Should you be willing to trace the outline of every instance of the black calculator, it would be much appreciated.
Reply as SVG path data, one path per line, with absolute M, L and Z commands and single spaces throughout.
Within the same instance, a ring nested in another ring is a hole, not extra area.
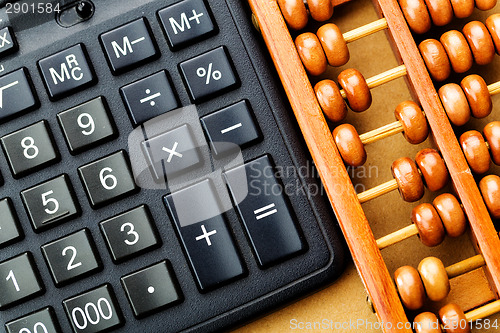
M 209 332 L 229 330 L 334 281 L 342 270 L 346 256 L 333 212 L 329 206 L 258 30 L 252 25 L 250 10 L 244 0 L 104 0 L 58 1 L 1 1 L 0 20 L 0 299 L 0 322 L 6 333 L 189 332 Z

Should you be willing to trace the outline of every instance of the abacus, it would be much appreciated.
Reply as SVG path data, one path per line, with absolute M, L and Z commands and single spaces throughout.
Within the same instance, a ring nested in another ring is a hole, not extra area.
M 493 13 L 483 22 L 471 21 L 463 26 L 462 31 L 450 30 L 418 43 L 414 40 L 416 35 L 430 32 L 437 26 L 445 27 L 455 18 L 468 18 L 476 9 L 486 11 L 496 6 L 496 0 L 373 0 L 381 19 L 344 33 L 333 23 L 322 24 L 315 33 L 302 31 L 310 20 L 327 21 L 334 13 L 334 3 L 327 0 L 281 0 L 275 1 L 249 0 L 256 23 L 266 43 L 349 247 L 355 263 L 380 322 L 395 324 L 383 327 L 385 332 L 412 332 L 411 326 L 398 327 L 395 323 L 417 322 L 416 332 L 470 332 L 469 322 L 500 311 L 500 240 L 492 220 L 500 217 L 500 177 L 486 174 L 477 184 L 474 177 L 488 172 L 491 162 L 500 164 L 500 122 L 492 122 L 485 127 L 482 134 L 477 131 L 466 131 L 457 138 L 454 131 L 472 118 L 484 118 L 493 111 L 492 96 L 500 92 L 500 81 L 488 84 L 482 77 L 471 72 L 474 63 L 483 66 L 491 63 L 500 51 L 500 14 Z M 421 149 L 413 160 L 405 156 L 396 160 L 391 165 L 393 179 L 360 193 L 356 192 L 345 166 L 359 167 L 367 161 L 366 145 L 383 139 L 401 132 L 410 144 L 420 144 L 431 134 L 435 149 Z M 447 267 L 436 257 L 422 259 L 417 269 L 407 265 L 399 268 L 392 277 L 382 258 L 381 249 L 418 234 L 423 245 L 434 247 L 447 237 L 458 237 L 469 229 L 477 255 Z M 323 74 L 328 68 L 345 65 L 350 59 L 348 43 L 385 29 L 400 65 L 367 79 L 356 68 L 344 69 L 337 77 L 338 85 L 329 77 L 312 86 L 310 79 Z M 437 196 L 432 203 L 422 203 L 413 209 L 409 226 L 380 238 L 375 238 L 361 204 L 397 189 L 404 201 L 413 202 L 421 199 L 425 191 L 440 191 L 451 181 L 455 195 L 448 193 Z M 360 135 L 352 124 L 339 124 L 345 119 L 349 109 L 355 112 L 365 112 L 373 102 L 370 89 L 405 76 L 414 101 L 400 101 L 394 111 L 397 121 Z M 450 291 L 450 279 L 483 267 L 494 297 L 486 296 L 470 312 L 454 304 L 445 305 L 437 315 L 430 312 L 419 314 L 426 299 L 435 302 L 443 301 Z M 464 73 L 465 77 L 457 83 L 440 84 L 454 73 Z M 459 323 L 456 327 L 449 322 Z

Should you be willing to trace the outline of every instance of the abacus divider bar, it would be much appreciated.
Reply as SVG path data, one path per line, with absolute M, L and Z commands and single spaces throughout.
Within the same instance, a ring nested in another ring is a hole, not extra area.
M 361 142 L 365 145 L 388 137 L 399 133 L 403 132 L 404 129 L 400 121 L 395 121 L 395 122 L 388 124 L 368 132 L 359 135 Z
M 397 180 L 393 179 L 391 180 L 360 193 L 357 195 L 360 202 L 360 203 L 364 203 L 384 194 L 388 193 L 399 188 L 398 187 Z
M 486 265 L 484 258 L 481 254 L 477 255 L 469 258 L 449 266 L 445 268 L 448 276 L 450 279 L 482 267 Z
M 489 92 L 492 96 L 497 94 L 500 93 L 500 81 L 493 83 L 487 86 Z
M 377 246 L 378 244 L 379 249 L 383 249 L 418 234 L 418 230 L 415 224 L 411 224 L 403 228 L 392 233 L 382 237 L 376 240 Z
M 388 27 L 387 22 L 385 18 L 380 19 L 372 22 L 352 30 L 347 32 L 342 35 L 346 43 L 349 43 L 365 37 L 372 34 L 385 29 Z
M 473 321 L 484 318 L 488 317 L 496 313 L 500 312 L 500 300 L 497 300 L 492 302 L 478 308 L 465 313 L 466 320 L 469 321 Z
M 403 64 L 374 76 L 366 79 L 367 86 L 371 89 L 379 86 L 396 79 L 405 76 L 407 73 L 406 66 Z M 343 88 L 340 92 L 343 98 L 348 98 Z

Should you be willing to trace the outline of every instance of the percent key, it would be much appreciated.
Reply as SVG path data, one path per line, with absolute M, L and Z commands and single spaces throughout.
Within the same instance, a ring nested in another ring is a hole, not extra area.
M 207 52 L 181 63 L 180 68 L 182 74 L 191 98 L 193 102 L 199 102 L 224 92 L 238 85 L 239 81 L 232 64 L 226 48 L 222 46 Z

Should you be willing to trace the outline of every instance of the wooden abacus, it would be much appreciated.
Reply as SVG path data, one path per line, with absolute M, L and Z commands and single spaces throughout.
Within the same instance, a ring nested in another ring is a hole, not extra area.
M 454 30 L 446 32 L 436 39 L 428 39 L 417 46 L 413 35 L 428 32 L 432 26 L 443 26 L 452 21 L 453 17 L 464 18 L 472 14 L 474 7 L 487 11 L 496 5 L 496 0 L 391 0 L 373 0 L 381 19 L 344 34 L 334 24 L 326 23 L 315 34 L 292 32 L 294 39 L 288 29 L 301 30 L 307 25 L 309 12 L 314 20 L 325 21 L 333 15 L 334 7 L 330 0 L 307 0 L 307 8 L 302 0 L 249 0 L 255 19 L 266 43 L 349 247 L 358 270 L 380 321 L 384 323 L 409 322 L 403 304 L 410 310 L 418 309 L 426 296 L 433 300 L 441 300 L 449 291 L 449 278 L 484 266 L 491 287 L 498 300 L 500 287 L 500 240 L 491 218 L 500 216 L 499 179 L 488 176 L 478 186 L 471 171 L 482 173 L 488 169 L 490 152 L 495 163 L 500 162 L 499 124 L 493 124 L 484 132 L 486 140 L 477 132 L 468 132 L 457 138 L 452 127 L 464 125 L 471 116 L 479 118 L 489 115 L 492 110 L 491 96 L 500 93 L 500 81 L 489 85 L 479 75 L 469 75 L 458 84 L 446 84 L 438 90 L 433 83 L 447 79 L 452 72 L 461 73 L 469 71 L 474 63 L 486 66 L 500 50 L 500 15 L 491 15 L 484 24 L 476 21 L 466 25 L 461 32 Z M 478 255 L 469 261 L 447 268 L 436 258 L 423 261 L 419 272 L 407 266 L 397 272 L 395 284 L 384 262 L 380 250 L 390 245 L 417 234 L 425 245 L 434 246 L 440 243 L 446 235 L 457 236 L 465 232 L 466 220 L 470 226 L 470 233 Z M 360 166 L 367 160 L 364 145 L 401 132 L 410 143 L 419 144 L 431 133 L 437 150 L 426 149 L 417 154 L 416 163 L 407 157 L 393 162 L 392 171 L 395 179 L 362 193 L 356 193 L 345 165 Z M 397 188 L 405 201 L 417 201 L 423 196 L 424 184 L 432 191 L 441 190 L 450 178 L 458 199 L 450 194 L 437 197 L 432 204 L 420 204 L 412 213 L 412 225 L 376 240 L 360 204 Z M 313 88 L 308 76 L 322 75 L 329 66 L 342 66 L 349 60 L 348 43 L 381 30 L 386 30 L 400 62 L 398 66 L 366 80 L 357 69 L 344 70 L 338 77 L 340 89 L 333 80 L 322 80 Z M 402 76 L 406 77 L 415 101 L 403 101 L 396 109 L 396 122 L 361 135 L 351 125 L 345 124 L 336 127 L 333 123 L 343 120 L 349 108 L 358 113 L 369 108 L 372 102 L 370 89 Z M 494 312 L 490 307 L 467 316 L 455 308 L 443 310 L 442 320 L 454 315 L 475 318 Z M 384 326 L 384 332 L 412 332 L 408 327 L 401 328 Z M 435 318 L 427 312 L 420 319 L 429 321 Z M 422 287 L 415 287 L 415 282 L 424 280 Z M 500 301 L 495 301 L 493 307 L 498 310 Z

